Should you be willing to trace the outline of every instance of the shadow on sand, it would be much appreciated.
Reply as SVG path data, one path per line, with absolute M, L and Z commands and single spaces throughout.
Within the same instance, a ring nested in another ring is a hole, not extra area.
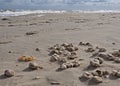
M 11 77 L 7 77 L 3 74 L 4 75 L 0 75 L 0 79 L 7 79 Z

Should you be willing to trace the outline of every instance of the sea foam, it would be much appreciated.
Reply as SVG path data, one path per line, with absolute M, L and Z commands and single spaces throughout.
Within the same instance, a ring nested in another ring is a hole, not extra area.
M 12 11 L 6 10 L 8 11 L 4 11 L 0 12 L 0 16 L 18 16 L 31 14 L 44 13 L 65 13 L 67 11 L 62 10 L 64 11 L 59 11 L 45 10 L 34 10 L 20 11 Z
M 74 10 L 71 12 L 76 13 L 120 13 L 120 10 L 98 10 L 88 11 L 78 10 Z
M 28 10 L 24 11 L 26 10 L 20 11 L 12 11 L 6 10 L 8 11 L 2 11 L 0 12 L 0 16 L 4 17 L 11 16 L 19 16 L 31 14 L 42 14 L 38 16 L 41 17 L 43 13 L 120 13 L 120 11 L 118 10 L 98 10 L 94 11 L 96 10 L 92 11 L 88 11 L 78 10 L 66 11 L 64 10 L 60 11 L 46 10 Z

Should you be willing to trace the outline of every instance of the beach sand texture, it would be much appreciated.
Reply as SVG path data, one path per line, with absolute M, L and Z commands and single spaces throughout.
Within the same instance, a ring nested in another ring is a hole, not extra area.
M 36 14 L 14 17 L 7 17 L 7 19 L 0 17 L 0 86 L 53 86 L 87 86 L 91 86 L 95 85 L 100 86 L 119 86 L 120 82 L 119 78 L 112 77 L 104 78 L 103 83 L 95 84 L 88 80 L 87 81 L 81 80 L 78 78 L 86 71 L 93 71 L 96 69 L 87 69 L 90 63 L 92 53 L 86 53 L 85 50 L 89 47 L 87 46 L 81 46 L 80 47 L 79 42 L 89 42 L 95 47 L 97 46 L 102 47 L 106 49 L 108 53 L 115 51 L 120 49 L 120 14 L 118 13 L 65 13 L 57 14 L 53 13 L 51 14 L 47 13 L 49 14 Z M 50 62 L 50 58 L 48 50 L 50 50 L 48 48 L 56 44 L 60 44 L 64 43 L 72 43 L 76 46 L 77 46 L 79 50 L 77 51 L 78 55 L 78 59 L 84 59 L 80 61 L 81 65 L 79 67 L 73 68 L 69 68 L 65 70 L 61 71 L 57 71 L 55 70 L 59 68 L 59 64 L 56 63 L 58 62 Z M 33 56 L 37 58 L 35 60 L 31 62 L 35 62 L 39 64 L 39 65 L 43 67 L 43 69 L 39 69 L 37 70 L 31 71 L 27 69 L 30 62 L 24 62 L 19 62 L 18 60 L 20 56 L 25 56 L 23 55 L 29 56 Z M 108 61 L 104 60 L 104 62 L 101 67 L 98 68 L 100 69 L 107 70 L 111 72 L 116 69 L 116 70 L 120 70 L 120 64 L 113 61 Z M 8 78 L 3 75 L 5 69 L 11 69 L 15 71 L 15 76 Z M 37 50 L 36 52 L 36 48 L 38 48 Z M 44 16 L 39 16 L 42 15 Z

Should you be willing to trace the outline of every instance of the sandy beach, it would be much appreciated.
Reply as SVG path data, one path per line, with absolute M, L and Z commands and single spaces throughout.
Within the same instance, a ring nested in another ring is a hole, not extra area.
M 94 56 L 92 59 L 91 57 L 95 51 L 91 52 L 86 52 L 85 50 L 89 48 L 89 46 L 83 46 L 79 45 L 80 42 L 84 42 L 86 43 L 88 42 L 92 44 L 92 48 L 99 47 L 104 48 L 106 49 L 105 53 L 110 53 L 114 51 L 120 50 L 120 14 L 118 13 L 58 13 L 60 14 L 54 13 L 46 13 L 44 14 L 34 14 L 21 16 L 11 17 L 0 17 L 0 86 L 95 86 L 119 86 L 120 82 L 120 78 L 112 77 L 102 78 L 104 82 L 95 84 L 95 83 L 89 80 L 81 80 L 80 78 L 84 72 L 89 72 L 97 70 L 95 69 L 106 70 L 110 72 L 110 73 L 114 70 L 120 70 L 120 63 L 117 63 L 112 60 L 111 61 L 105 60 L 104 61 L 102 65 L 102 66 L 92 69 L 87 68 L 90 64 L 90 60 L 94 59 Z M 66 69 L 62 71 L 55 71 L 61 66 L 56 62 L 52 62 L 50 61 L 49 48 L 57 44 L 59 44 L 60 45 L 64 43 L 71 43 L 79 49 L 76 51 L 78 56 L 75 60 L 79 60 L 80 61 L 80 65 L 79 67 L 71 68 Z M 35 62 L 39 64 L 44 69 L 40 69 L 31 71 L 27 69 L 30 62 Z M 22 56 L 34 56 L 36 59 L 32 61 L 26 62 L 21 62 L 17 60 Z M 15 75 L 12 77 L 5 77 L 3 72 L 7 69 L 11 69 L 15 71 Z M 38 49 L 40 50 L 36 50 L 36 48 Z

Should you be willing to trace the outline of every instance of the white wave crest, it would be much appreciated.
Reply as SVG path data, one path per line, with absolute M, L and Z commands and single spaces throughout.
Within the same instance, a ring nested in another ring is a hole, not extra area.
M 4 16 L 2 17 L 7 16 L 5 17 L 13 16 L 19 16 L 31 14 L 40 14 L 39 17 L 43 16 L 42 15 L 42 13 L 66 13 L 69 11 L 62 10 L 64 11 L 59 11 L 45 10 L 32 10 L 34 11 L 28 10 L 30 11 L 26 10 L 28 11 L 4 11 L 0 12 L 0 16 Z M 78 10 L 74 10 L 69 12 L 75 13 L 120 13 L 120 10 L 103 10 L 89 11 Z
M 101 10 L 89 11 L 78 10 L 74 10 L 71 12 L 78 13 L 120 13 L 120 10 Z
M 28 11 L 6 11 L 0 12 L 0 16 L 18 16 L 31 14 L 44 13 L 65 13 L 67 11 L 62 10 L 64 11 L 59 11 L 45 10 L 33 10 L 35 11 L 28 10 L 30 11 L 26 10 Z

